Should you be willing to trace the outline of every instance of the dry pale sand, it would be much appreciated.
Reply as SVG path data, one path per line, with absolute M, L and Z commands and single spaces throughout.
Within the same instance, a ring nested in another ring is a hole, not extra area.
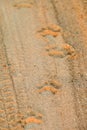
M 0 130 L 87 130 L 87 0 L 0 0 Z

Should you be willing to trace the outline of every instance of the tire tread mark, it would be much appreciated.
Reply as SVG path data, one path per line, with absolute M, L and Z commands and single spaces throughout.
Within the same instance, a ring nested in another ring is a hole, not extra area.
M 15 129 L 13 128 L 17 125 L 18 115 L 17 117 L 18 111 L 17 105 L 16 94 L 14 84 L 11 74 L 10 75 L 9 64 L 7 54 L 5 45 L 4 44 L 3 35 L 2 30 L 0 30 L 1 36 L 0 51 L 1 49 L 0 54 L 0 69 L 1 67 L 0 72 L 0 84 L 1 82 L 0 89 L 2 97 L 2 99 L 4 107 L 5 114 L 7 123 L 8 123 L 8 128 L 9 130 L 11 129 Z M 6 124 L 3 124 L 3 130 L 4 130 L 4 125 Z

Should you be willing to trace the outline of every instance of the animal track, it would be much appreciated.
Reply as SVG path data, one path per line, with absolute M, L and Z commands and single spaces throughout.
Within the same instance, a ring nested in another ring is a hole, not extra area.
M 57 50 L 57 45 L 55 44 L 51 44 L 47 46 L 46 47 L 46 51 L 49 51 L 47 52 L 49 56 L 58 57 L 63 58 L 65 56 L 63 51 L 59 50 Z
M 62 58 L 66 56 L 67 56 L 74 59 L 77 57 L 76 51 L 75 50 L 72 46 L 68 44 L 64 44 L 62 45 L 60 50 L 57 49 L 57 45 L 55 44 L 51 44 L 45 47 L 45 48 L 49 56 L 58 57 Z
M 47 82 L 45 82 L 45 84 L 39 88 L 38 92 L 41 93 L 45 91 L 49 91 L 53 94 L 56 94 L 57 93 L 59 88 L 62 86 L 58 81 L 54 80 L 50 80 Z
M 27 3 L 17 3 L 13 5 L 15 7 L 19 9 L 22 8 L 30 8 L 34 5 Z
M 56 94 L 58 90 L 55 88 L 51 86 L 45 86 L 39 90 L 37 91 L 40 93 L 41 93 L 45 91 L 50 91 L 54 94 Z
M 48 50 L 48 55 L 50 56 L 63 58 L 63 57 L 67 56 L 73 59 L 77 57 L 76 56 L 75 49 L 71 46 L 68 44 L 63 44 L 60 50 L 57 49 L 57 45 L 53 44 L 49 44 L 51 45 L 46 46 L 45 50 L 46 49 L 47 52 Z M 45 39 L 48 43 L 49 41 L 47 40 L 50 40 L 46 38 L 46 36 L 50 35 L 54 37 L 56 37 L 62 33 L 62 31 L 61 27 L 60 27 L 56 25 L 50 25 L 46 27 L 41 29 L 41 30 L 38 31 L 40 37 L 41 36 L 43 39 L 45 37 Z
M 68 44 L 64 44 L 62 47 L 65 54 L 66 55 L 71 56 L 69 57 L 73 59 L 77 58 L 77 55 L 75 50 L 72 46 Z
M 48 51 L 52 49 L 56 49 L 57 47 L 57 45 L 53 44 L 51 44 L 45 47 L 46 51 Z
M 60 34 L 61 30 L 61 28 L 57 25 L 50 25 L 47 27 L 43 28 L 40 30 L 38 32 L 41 37 L 46 37 L 44 36 L 50 35 L 54 37 L 56 37 Z
M 63 51 L 54 50 L 50 50 L 48 53 L 49 56 L 51 56 L 63 58 L 65 56 Z
M 54 86 L 55 88 L 59 88 L 62 87 L 62 84 L 56 80 L 55 79 L 53 80 L 49 80 L 50 84 Z
M 63 44 L 63 48 L 66 52 L 68 55 L 72 55 L 72 53 L 75 53 L 75 50 L 71 45 L 67 44 Z

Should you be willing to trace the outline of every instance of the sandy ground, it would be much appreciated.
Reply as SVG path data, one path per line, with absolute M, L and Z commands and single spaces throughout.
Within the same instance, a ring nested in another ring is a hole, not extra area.
M 85 0 L 0 0 L 0 130 L 87 130 L 87 1 Z

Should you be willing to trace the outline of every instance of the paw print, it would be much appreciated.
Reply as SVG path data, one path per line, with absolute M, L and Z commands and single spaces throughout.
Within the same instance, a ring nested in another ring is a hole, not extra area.
M 77 54 L 75 50 L 72 46 L 68 44 L 64 44 L 62 47 L 62 51 L 63 50 L 65 55 L 69 57 L 67 58 L 76 59 L 77 58 Z
M 26 2 L 22 3 L 15 3 L 13 6 L 18 9 L 25 8 L 30 8 L 34 5 L 31 3 Z
M 54 80 L 50 80 L 44 84 L 41 86 L 40 86 L 38 91 L 40 94 L 46 91 L 49 91 L 53 94 L 57 94 L 55 93 L 59 92 L 59 88 L 62 86 L 58 81 Z
M 47 36 L 51 36 L 55 38 L 59 35 L 61 34 L 61 28 L 57 25 L 56 25 L 50 24 L 52 25 L 48 25 L 48 26 L 43 28 L 38 31 L 37 32 L 38 36 L 44 40 L 47 41 L 45 40 L 49 40 L 50 42 L 49 38 L 45 37 Z

